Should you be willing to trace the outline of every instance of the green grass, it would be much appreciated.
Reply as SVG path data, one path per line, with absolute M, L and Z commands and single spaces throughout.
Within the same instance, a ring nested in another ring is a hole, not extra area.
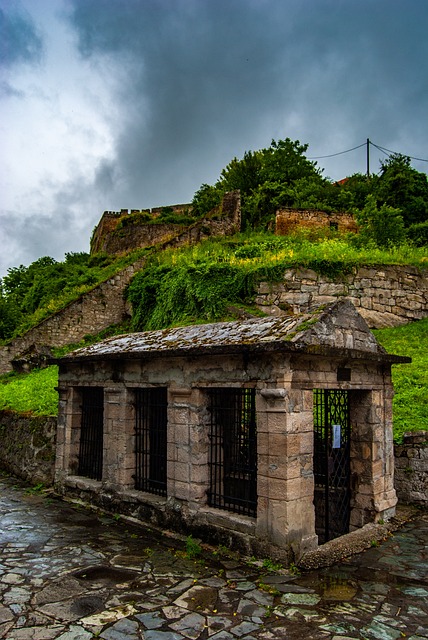
M 53 365 L 41 370 L 35 370 L 28 374 L 7 374 L 0 377 L 0 410 L 11 410 L 23 414 L 27 413 L 38 416 L 46 416 L 57 415 L 58 411 L 58 393 L 55 389 L 58 384 L 58 367 Z
M 282 282 L 286 269 L 301 267 L 311 269 L 333 280 L 351 272 L 361 265 L 410 264 L 428 268 L 428 261 L 425 250 L 405 246 L 384 250 L 359 245 L 360 239 L 353 234 L 339 235 L 322 229 L 288 236 L 276 236 L 272 233 L 242 234 L 231 237 L 209 239 L 197 245 L 153 253 L 148 260 L 146 267 L 135 276 L 127 290 L 127 297 L 133 306 L 132 328 L 136 331 L 158 329 L 194 323 L 221 320 L 231 305 L 253 303 L 257 284 L 262 281 L 273 282 Z
M 389 352 L 398 355 L 411 356 L 412 364 L 393 365 L 393 380 L 395 395 L 393 400 L 394 422 L 394 442 L 401 443 L 405 432 L 424 430 L 428 431 L 428 318 L 398 327 L 373 331 L 377 339 Z

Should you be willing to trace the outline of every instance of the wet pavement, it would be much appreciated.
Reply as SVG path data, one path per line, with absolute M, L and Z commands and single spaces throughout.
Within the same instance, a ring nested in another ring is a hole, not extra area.
M 384 542 L 333 567 L 302 573 L 277 568 L 271 561 L 237 558 L 221 547 L 200 549 L 193 539 L 182 539 L 127 522 L 118 517 L 102 515 L 26 487 L 14 479 L 0 476 L 0 637 L 9 640 L 90 640 L 97 637 L 106 640 L 305 640 L 324 638 L 328 640 L 364 639 L 395 640 L 401 638 L 428 639 L 428 512 L 421 512 Z

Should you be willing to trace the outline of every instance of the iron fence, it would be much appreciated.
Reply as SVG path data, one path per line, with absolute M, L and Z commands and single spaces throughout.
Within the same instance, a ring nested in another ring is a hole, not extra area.
M 167 389 L 163 387 L 135 389 L 135 474 L 134 478 L 136 489 L 159 495 L 166 496 L 167 488 Z
M 81 394 L 81 424 L 79 454 L 78 469 L 78 474 L 93 479 L 98 480 L 102 480 L 103 454 L 103 435 L 104 397 L 103 388 L 99 387 L 85 387 L 80 390 Z
M 214 388 L 209 390 L 210 426 L 210 459 L 209 463 L 210 477 L 210 484 L 208 494 L 208 504 L 213 507 L 224 509 L 255 517 L 257 510 L 257 439 L 255 397 L 255 389 Z

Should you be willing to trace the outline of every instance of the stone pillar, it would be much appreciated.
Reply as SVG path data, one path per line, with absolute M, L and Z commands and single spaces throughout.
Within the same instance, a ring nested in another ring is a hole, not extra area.
M 206 395 L 198 389 L 171 387 L 168 391 L 168 412 L 167 479 L 167 496 L 188 502 L 189 509 L 194 510 L 200 505 L 206 503 L 206 493 L 208 486 L 208 428 L 204 416 L 206 401 Z
M 366 523 L 388 518 L 394 515 L 397 501 L 394 485 L 394 456 L 392 422 L 392 388 L 389 384 L 384 389 L 362 392 L 354 392 L 351 397 L 351 480 L 352 492 L 350 526 L 351 531 L 362 526 Z
M 59 392 L 59 406 L 56 457 L 55 474 L 56 481 L 61 482 L 66 476 L 76 474 L 78 469 L 81 422 L 81 394 L 78 388 L 72 387 L 60 387 Z
M 104 392 L 104 421 L 103 444 L 103 482 L 109 487 L 117 490 L 131 485 L 132 480 L 129 471 L 132 466 L 132 436 L 129 432 L 132 422 L 129 417 L 128 390 L 123 387 L 105 387 Z
M 300 557 L 303 552 L 316 546 L 315 523 L 313 500 L 314 483 L 312 466 L 313 442 L 312 391 L 293 390 L 281 388 L 261 389 L 257 402 L 258 438 L 258 498 L 257 535 L 270 541 L 277 546 L 291 548 L 296 557 Z

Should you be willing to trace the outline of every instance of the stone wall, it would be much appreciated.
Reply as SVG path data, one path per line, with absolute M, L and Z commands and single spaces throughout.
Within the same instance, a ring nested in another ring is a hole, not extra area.
M 0 468 L 32 484 L 42 483 L 46 485 L 52 485 L 54 478 L 57 421 L 56 417 L 29 417 L 6 411 L 0 411 Z
M 333 280 L 308 269 L 287 269 L 281 282 L 273 283 L 264 282 L 259 285 L 256 300 L 257 306 L 266 313 L 273 315 L 287 315 L 305 312 L 320 304 L 329 304 L 342 297 L 349 299 L 372 328 L 380 328 L 402 324 L 428 317 L 428 270 L 420 270 L 414 266 L 372 266 L 355 268 L 350 274 L 344 274 Z
M 327 212 L 319 210 L 309 209 L 299 209 L 285 208 L 276 212 L 276 222 L 275 229 L 277 235 L 287 235 L 294 232 L 300 228 L 320 229 L 325 228 L 339 231 L 340 232 L 357 232 L 358 228 L 352 214 L 344 212 Z
M 428 508 L 428 431 L 420 431 L 406 434 L 404 438 L 404 443 L 395 447 L 395 484 L 398 497 L 401 502 L 413 504 L 418 504 Z
M 6 346 L 0 347 L 0 374 L 12 370 L 12 361 L 23 357 L 31 351 L 37 352 L 46 347 L 58 347 L 73 343 L 77 343 L 88 334 L 95 334 L 112 325 L 120 323 L 130 316 L 130 310 L 124 298 L 124 290 L 136 272 L 142 269 L 146 259 L 141 259 L 127 267 L 48 318 Z M 174 235 L 157 247 L 162 250 L 197 243 L 211 236 L 230 235 L 239 231 L 241 219 L 239 192 L 232 192 L 224 196 L 221 211 L 213 212 L 210 218 L 204 219 L 184 229 L 182 228 Z
M 142 267 L 145 262 L 139 261 L 128 267 L 71 303 L 61 310 L 46 319 L 7 346 L 0 348 L 0 374 L 12 370 L 12 361 L 27 354 L 31 350 L 39 351 L 44 347 L 59 347 L 67 344 L 79 342 L 85 335 L 96 333 L 111 325 L 121 323 L 126 317 L 128 312 L 123 297 L 124 289 L 138 269 Z
M 210 212 L 206 217 L 191 224 L 186 223 L 180 224 L 179 219 L 181 213 L 186 217 L 191 208 L 191 204 L 179 205 L 173 205 L 169 207 L 138 211 L 131 210 L 131 218 L 127 209 L 116 212 L 105 211 L 93 234 L 91 241 L 91 254 L 102 252 L 114 255 L 126 254 L 137 249 L 165 243 L 188 232 L 192 238 L 202 238 L 212 235 L 228 235 L 241 231 L 240 194 L 236 191 L 225 194 L 221 204 Z M 177 217 L 177 223 L 162 223 L 157 221 L 161 212 L 165 208 L 170 209 Z M 152 221 L 144 222 L 144 216 L 139 214 L 151 215 Z

